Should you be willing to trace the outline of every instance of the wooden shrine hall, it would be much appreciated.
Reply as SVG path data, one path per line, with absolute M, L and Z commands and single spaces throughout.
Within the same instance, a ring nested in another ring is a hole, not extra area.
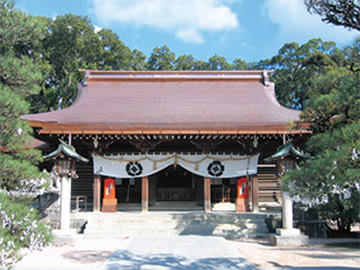
M 237 207 L 238 211 L 258 211 L 259 201 L 277 201 L 280 197 L 280 183 L 276 175 L 275 164 L 265 164 L 264 158 L 273 154 L 278 147 L 290 141 L 297 145 L 308 132 L 305 128 L 290 129 L 291 123 L 299 120 L 299 112 L 281 106 L 275 98 L 275 84 L 269 81 L 269 71 L 104 71 L 82 70 L 85 74 L 85 79 L 79 89 L 75 102 L 69 107 L 61 110 L 22 116 L 35 131 L 35 136 L 56 148 L 60 139 L 73 147 L 80 154 L 90 160 L 88 163 L 77 162 L 76 167 L 78 177 L 71 180 L 71 197 L 83 198 L 93 211 L 118 211 L 128 204 L 137 204 L 142 211 L 147 211 L 161 202 L 190 202 L 206 211 L 211 211 L 213 206 L 220 203 L 239 204 L 239 199 L 245 199 L 245 208 Z

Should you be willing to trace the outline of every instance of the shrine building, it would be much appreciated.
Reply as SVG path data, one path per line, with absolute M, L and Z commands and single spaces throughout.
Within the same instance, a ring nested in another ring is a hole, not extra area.
M 299 120 L 299 112 L 280 105 L 275 96 L 275 84 L 269 81 L 269 71 L 103 71 L 83 70 L 85 78 L 79 89 L 75 102 L 69 107 L 61 110 L 22 116 L 35 131 L 35 137 L 57 148 L 60 139 L 75 148 L 77 153 L 88 159 L 88 163 L 76 162 L 77 178 L 73 178 L 71 184 L 71 199 L 85 203 L 86 211 L 101 212 L 123 211 L 130 208 L 145 212 L 156 211 L 157 207 L 183 204 L 194 209 L 203 209 L 206 213 L 221 205 L 228 205 L 234 211 L 258 211 L 260 204 L 280 201 L 280 182 L 276 174 L 276 165 L 263 162 L 265 158 L 275 153 L 278 147 L 290 141 L 297 145 L 309 132 L 304 128 L 291 129 L 291 123 Z M 236 208 L 237 198 L 245 198 L 245 208 Z M 241 188 L 245 182 L 246 191 Z

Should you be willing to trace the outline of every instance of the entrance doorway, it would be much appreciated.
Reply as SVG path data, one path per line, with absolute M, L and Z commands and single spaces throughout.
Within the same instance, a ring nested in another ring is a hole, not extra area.
M 123 204 L 124 203 L 141 203 L 141 178 L 116 178 L 116 197 L 119 203 Z
M 211 179 L 211 202 L 214 203 L 235 203 L 236 197 L 236 192 L 237 188 L 236 183 L 236 179 L 234 178 L 222 179 L 218 179 L 214 178 L 216 179 Z
M 156 189 L 156 201 L 160 202 L 163 201 L 174 201 L 172 202 L 181 201 L 195 201 L 196 194 L 195 193 L 196 187 L 196 183 L 194 175 L 186 170 L 179 166 L 169 166 L 169 167 L 157 174 Z

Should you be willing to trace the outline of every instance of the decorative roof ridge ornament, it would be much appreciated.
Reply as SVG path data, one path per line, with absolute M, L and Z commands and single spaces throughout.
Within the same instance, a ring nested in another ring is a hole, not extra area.
M 46 160 L 53 159 L 59 158 L 57 157 L 64 158 L 69 158 L 81 161 L 86 163 L 90 160 L 86 158 L 77 153 L 75 148 L 72 146 L 64 142 L 63 140 L 59 139 L 60 143 L 55 151 L 52 152 L 47 155 L 46 155 L 42 157 Z
M 88 85 L 89 80 L 114 79 L 140 79 L 138 78 L 147 79 L 214 79 L 250 79 L 261 80 L 267 87 L 270 83 L 269 78 L 269 73 L 275 72 L 272 70 L 249 70 L 215 71 L 115 71 L 93 70 L 89 70 L 79 69 L 79 72 L 85 72 L 84 86 Z
M 270 84 L 269 72 L 274 72 L 270 70 L 269 71 L 267 70 L 263 70 L 263 74 L 262 72 L 263 78 L 263 83 L 265 86 L 269 86 Z
M 90 78 L 90 71 L 86 70 L 84 70 L 85 74 L 83 82 L 84 87 L 85 86 L 87 86 Z

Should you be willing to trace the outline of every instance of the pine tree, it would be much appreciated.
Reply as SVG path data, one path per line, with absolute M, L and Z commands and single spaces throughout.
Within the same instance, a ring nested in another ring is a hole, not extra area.
M 30 105 L 25 99 L 31 95 L 36 94 L 40 91 L 39 82 L 42 77 L 41 70 L 43 66 L 41 56 L 38 52 L 39 41 L 43 38 L 44 29 L 39 21 L 15 9 L 12 1 L 0 0 L 0 225 L 0 268 L 9 266 L 17 260 L 17 251 L 23 248 L 35 249 L 44 246 L 50 239 L 50 228 L 39 220 L 37 212 L 28 205 L 32 195 L 36 195 L 44 183 L 40 177 L 41 175 L 36 164 L 41 161 L 41 152 L 32 149 L 32 129 L 23 121 L 18 118 L 23 114 L 28 113 Z
M 349 29 L 355 29 L 360 31 L 360 1 L 358 0 L 304 0 L 304 2 L 310 12 L 317 14 L 321 16 L 324 22 L 329 23 L 336 25 L 343 26 Z
M 350 233 L 351 225 L 360 221 L 360 91 L 360 74 L 344 68 L 338 68 L 323 74 L 314 81 L 309 91 L 310 99 L 302 115 L 303 119 L 310 124 L 313 135 L 307 143 L 306 150 L 313 156 L 299 167 L 300 168 L 285 176 L 284 183 L 294 197 L 311 206 L 315 206 L 320 210 L 320 214 L 326 221 L 330 229 Z
M 41 159 L 41 155 L 39 151 L 30 149 L 32 144 L 32 129 L 23 121 L 18 118 L 22 115 L 28 113 L 29 109 L 29 104 L 25 99 L 30 95 L 36 94 L 40 91 L 39 82 L 42 78 L 41 67 L 41 55 L 36 54 L 40 39 L 43 37 L 44 29 L 39 21 L 15 9 L 12 1 L 0 0 L 0 114 L 0 189 L 12 190 L 16 188 L 21 180 L 37 178 L 41 175 L 36 165 Z

